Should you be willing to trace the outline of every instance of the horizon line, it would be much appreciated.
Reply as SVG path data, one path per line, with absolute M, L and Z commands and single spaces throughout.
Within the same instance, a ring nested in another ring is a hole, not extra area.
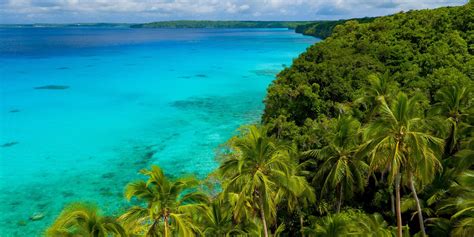
M 38 25 L 42 24 L 55 25 L 79 25 L 84 24 L 82 25 L 91 24 L 122 24 L 126 25 L 141 24 L 146 24 L 160 22 L 177 22 L 182 21 L 182 22 L 186 21 L 195 22 L 203 21 L 214 22 L 313 22 L 332 21 L 349 20 L 353 19 L 374 18 L 378 17 L 389 16 L 395 14 L 405 12 L 401 11 L 399 12 L 387 15 L 368 16 L 360 17 L 341 18 L 337 19 L 329 20 L 322 20 L 324 19 L 318 20 L 192 20 L 188 19 L 172 20 L 161 20 L 145 22 L 78 22 L 52 23 L 46 22 L 24 23 L 0 23 L 0 25 Z

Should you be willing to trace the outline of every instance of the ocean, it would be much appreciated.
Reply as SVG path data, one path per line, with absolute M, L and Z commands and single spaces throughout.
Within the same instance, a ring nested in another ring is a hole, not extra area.
M 93 27 L 41 28 L 24 27 L 20 28 L 0 28 L 0 236 L 39 236 L 68 202 L 85 201 L 97 204 L 107 214 L 115 214 L 127 208 L 128 204 L 122 196 L 125 183 L 142 178 L 136 171 L 154 164 L 160 165 L 168 176 L 175 177 L 191 173 L 203 179 L 217 167 L 215 155 L 221 144 L 235 134 L 240 125 L 260 122 L 266 89 L 279 71 L 290 65 L 295 58 L 318 39 L 297 34 L 287 29 L 141 29 Z M 29 220 L 32 215 L 45 216 L 37 221 Z

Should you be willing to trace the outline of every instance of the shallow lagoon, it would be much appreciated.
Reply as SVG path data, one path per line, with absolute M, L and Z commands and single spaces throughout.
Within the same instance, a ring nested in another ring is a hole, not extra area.
M 263 108 L 262 102 L 266 88 L 277 72 L 318 39 L 298 35 L 287 29 L 124 29 L 102 28 L 24 28 L 20 29 L 0 29 L 0 179 L 0 230 L 1 236 L 37 236 L 54 219 L 65 203 L 81 200 L 95 202 L 109 213 L 114 213 L 126 207 L 122 192 L 126 182 L 139 178 L 137 171 L 153 163 L 161 165 L 169 175 L 179 176 L 185 173 L 193 173 L 203 178 L 217 166 L 213 156 L 216 148 L 230 137 L 240 125 L 258 121 Z M 35 222 L 28 219 L 35 213 L 45 214 L 44 218 Z

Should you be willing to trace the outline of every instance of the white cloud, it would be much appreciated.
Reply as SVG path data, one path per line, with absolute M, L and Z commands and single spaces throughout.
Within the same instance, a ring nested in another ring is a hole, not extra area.
M 448 5 L 462 5 L 468 0 L 0 0 L 0 23 L 27 22 L 92 22 L 96 21 L 107 22 L 143 22 L 159 20 L 186 19 L 231 19 L 254 20 L 305 20 L 346 18 L 389 14 L 403 10 L 438 7 Z

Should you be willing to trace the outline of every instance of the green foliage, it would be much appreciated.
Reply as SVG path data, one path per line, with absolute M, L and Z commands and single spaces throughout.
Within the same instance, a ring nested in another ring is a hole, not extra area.
M 435 115 L 439 115 L 450 128 L 443 130 L 449 130 L 446 139 L 444 155 L 446 157 L 455 154 L 460 148 L 460 141 L 463 130 L 470 126 L 465 123 L 471 114 L 472 108 L 471 88 L 458 85 L 453 85 L 442 88 L 436 93 L 435 98 L 436 103 L 432 106 L 431 113 Z
M 400 90 L 410 95 L 422 92 L 432 103 L 435 94 L 440 88 L 450 85 L 468 85 L 472 83 L 474 64 L 473 50 L 474 14 L 473 4 L 466 4 L 465 6 L 444 8 L 431 10 L 413 11 L 377 18 L 368 23 L 349 21 L 342 25 L 336 26 L 331 36 L 311 47 L 293 62 L 292 66 L 282 71 L 268 90 L 263 122 L 269 125 L 272 134 L 279 134 L 281 138 L 297 142 L 298 147 L 321 148 L 307 139 L 312 131 L 306 129 L 308 119 L 319 121 L 323 117 L 336 117 L 344 112 L 339 109 L 341 104 L 351 104 L 361 96 L 360 89 L 372 82 L 369 76 L 390 79 L 390 86 L 398 85 Z M 355 117 L 365 116 L 368 108 L 361 107 L 351 111 Z
M 347 22 L 352 20 L 356 20 L 361 23 L 365 23 L 373 21 L 376 18 L 370 17 L 366 17 L 364 18 L 360 18 L 344 20 L 330 21 L 318 21 L 307 24 L 303 24 L 299 25 L 295 28 L 296 33 L 301 33 L 305 35 L 309 35 L 324 39 L 330 36 L 337 25 L 341 25 Z
M 222 182 L 224 193 L 229 193 L 236 194 L 238 199 L 234 209 L 235 215 L 240 216 L 245 206 L 250 207 L 251 211 L 257 215 L 263 223 L 263 229 L 267 237 L 268 230 L 267 223 L 273 223 L 276 217 L 277 206 L 278 202 L 286 198 L 293 199 L 307 193 L 311 189 L 306 180 L 295 172 L 296 166 L 296 162 L 290 158 L 290 147 L 271 137 L 266 136 L 267 132 L 263 127 L 249 126 L 242 129 L 240 135 L 233 138 L 229 141 L 229 145 L 230 153 L 224 156 L 219 168 L 223 183 Z
M 49 237 L 63 237 L 67 236 L 74 237 L 93 237 L 116 236 L 124 237 L 128 236 L 124 229 L 115 218 L 100 215 L 97 208 L 93 205 L 85 203 L 72 203 L 67 206 L 56 219 L 54 223 L 47 229 L 45 235 Z
M 145 204 L 144 206 L 140 205 L 134 206 L 124 213 L 120 218 L 126 228 L 133 234 L 148 236 L 173 236 L 175 232 L 181 236 L 193 236 L 201 231 L 191 218 L 198 213 L 202 216 L 203 210 L 203 206 L 208 200 L 207 196 L 202 193 L 195 190 L 199 184 L 197 180 L 191 177 L 187 178 L 180 178 L 176 180 L 171 180 L 166 177 L 161 169 L 157 166 L 153 165 L 151 170 L 144 169 L 139 172 L 149 177 L 147 181 L 140 180 L 133 182 L 127 185 L 125 192 L 126 199 L 130 200 L 134 197 Z
M 449 214 L 453 213 L 449 219 L 434 219 L 434 224 L 440 222 L 445 224 L 447 231 L 452 236 L 472 236 L 474 233 L 474 172 L 471 170 L 459 174 L 455 181 L 452 184 L 448 191 L 448 193 L 452 196 L 440 201 L 437 208 L 437 212 L 440 214 L 449 213 Z M 440 227 L 435 225 L 436 229 Z
M 394 236 L 394 231 L 389 228 L 387 223 L 380 214 L 376 213 L 370 215 L 354 210 L 348 210 L 337 214 L 329 215 L 322 218 L 313 218 L 313 222 L 311 226 L 305 228 L 305 232 L 311 236 L 325 237 L 352 236 L 388 237 Z
M 313 179 L 314 184 L 322 183 L 321 194 L 329 193 L 333 193 L 333 189 L 338 191 L 338 201 L 337 210 L 339 211 L 343 198 L 351 198 L 354 192 L 363 190 L 365 185 L 368 166 L 363 159 L 355 156 L 360 140 L 360 124 L 356 119 L 346 116 L 331 120 L 329 130 L 325 136 L 328 140 L 328 144 L 322 148 L 317 150 L 313 150 L 306 152 L 307 155 L 316 158 L 320 163 L 317 172 L 315 172 Z
M 368 152 L 371 172 L 388 170 L 389 183 L 393 182 L 397 174 L 405 172 L 411 172 L 415 174 L 420 182 L 425 183 L 431 182 L 435 175 L 436 170 L 441 168 L 441 164 L 438 158 L 437 152 L 439 152 L 443 140 L 425 132 L 422 114 L 419 105 L 421 101 L 419 97 L 408 98 L 404 93 L 400 93 L 389 106 L 382 97 L 379 117 L 367 126 L 365 133 L 367 141 L 360 149 L 361 153 Z
M 199 219 L 202 219 L 202 224 L 203 228 L 202 232 L 204 236 L 211 236 L 209 237 L 220 236 L 245 235 L 251 233 L 257 228 L 252 226 L 249 222 L 247 226 L 243 224 L 237 226 L 233 221 L 233 216 L 231 211 L 229 211 L 229 207 L 234 206 L 230 201 L 223 198 L 223 194 L 206 207 L 204 215 L 200 216 Z
M 463 6 L 408 12 L 369 20 L 365 22 L 349 21 L 337 26 L 321 26 L 321 33 L 330 28 L 333 33 L 323 41 L 311 47 L 295 61 L 292 66 L 282 71 L 270 87 L 265 101 L 266 107 L 262 120 L 270 133 L 282 140 L 296 143 L 298 148 L 317 158 L 309 177 L 317 177 L 315 185 L 316 192 L 324 193 L 329 188 L 337 190 L 345 174 L 337 161 L 338 154 L 348 154 L 352 157 L 365 158 L 370 165 L 371 177 L 365 181 L 367 185 L 359 195 L 361 200 L 351 201 L 347 204 L 383 213 L 392 218 L 386 208 L 380 206 L 387 198 L 391 199 L 393 214 L 396 206 L 402 206 L 398 212 L 399 227 L 408 222 L 413 233 L 423 234 L 424 213 L 431 221 L 427 232 L 451 234 L 458 224 L 469 230 L 470 220 L 451 222 L 455 209 L 443 214 L 436 211 L 440 201 L 446 198 L 459 196 L 448 189 L 457 179 L 460 174 L 473 168 L 472 137 L 473 133 L 472 100 L 471 96 L 474 59 L 473 55 L 474 7 L 472 2 Z M 351 146 L 337 146 L 335 139 L 338 134 L 349 130 L 336 126 L 341 118 L 351 117 L 362 124 L 363 138 L 353 132 L 346 143 Z M 335 199 L 336 195 L 323 195 L 317 206 Z M 393 188 L 404 201 L 394 201 Z M 411 220 L 418 215 L 418 225 Z M 366 205 L 370 197 L 374 206 Z M 404 185 L 411 190 L 401 189 Z

